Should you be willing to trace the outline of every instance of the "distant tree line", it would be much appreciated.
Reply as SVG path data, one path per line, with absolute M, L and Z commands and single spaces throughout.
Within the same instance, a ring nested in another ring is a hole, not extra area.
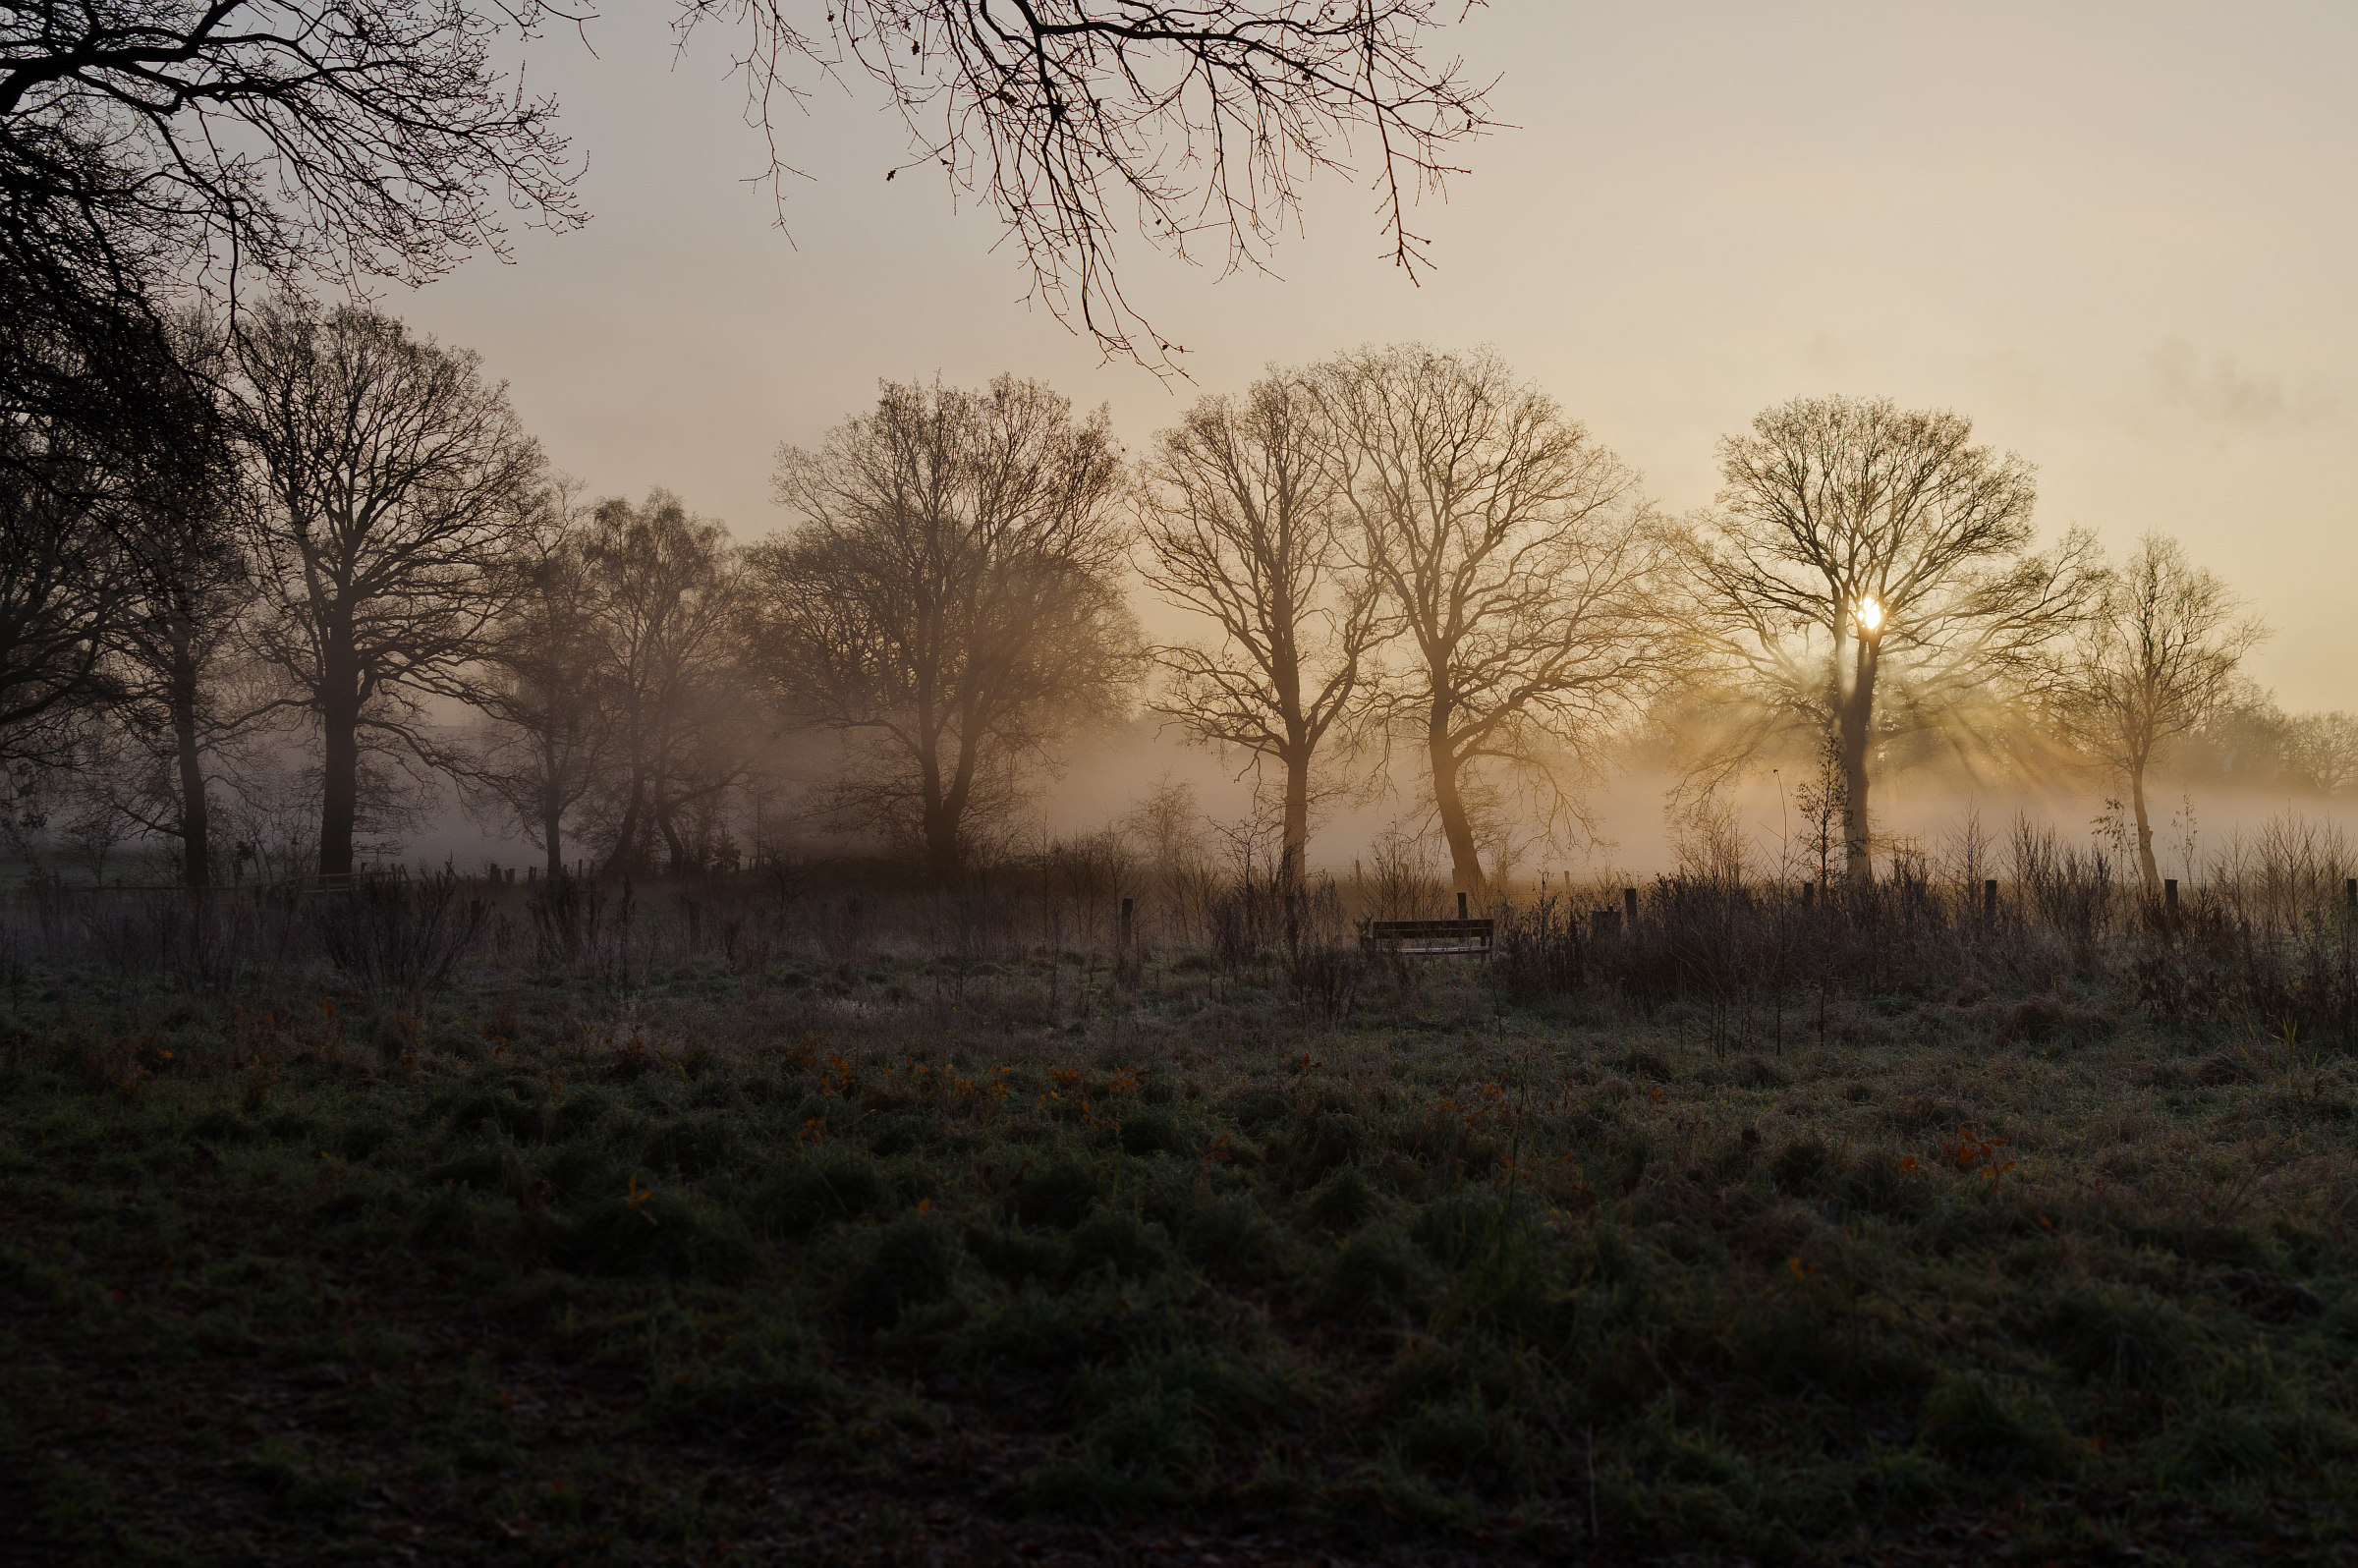
M 784 803 L 772 821 L 868 834 L 945 886 L 992 859 L 1078 736 L 1147 710 L 1255 781 L 1281 887 L 1300 889 L 1321 814 L 1387 790 L 1432 825 L 1460 889 L 1483 891 L 1532 835 L 1580 836 L 1588 791 L 1630 744 L 1653 736 L 1696 794 L 1765 766 L 1791 767 L 1849 877 L 1874 874 L 1873 789 L 1895 768 L 1938 762 L 1989 779 L 2080 775 L 2118 800 L 2142 875 L 2154 881 L 2155 773 L 2336 795 L 2358 785 L 2358 719 L 2283 713 L 2238 670 L 2266 629 L 2171 540 L 2151 535 L 2110 566 L 2082 532 L 2035 548 L 2030 466 L 1975 443 L 1962 417 L 1854 399 L 1798 399 L 1723 442 L 1717 504 L 1686 519 L 1665 516 L 1623 463 L 1494 354 L 1368 348 L 1202 400 L 1133 459 L 1107 420 L 1013 376 L 975 390 L 894 383 L 812 449 L 781 448 L 774 492 L 796 521 L 748 548 L 669 492 L 591 499 L 554 474 L 477 360 L 374 311 L 278 299 L 225 321 L 194 311 L 164 320 L 152 436 L 83 466 L 68 441 L 37 448 L 12 473 L 0 581 L 0 743 L 11 766 L 7 831 L 27 856 L 73 854 L 92 868 L 130 839 L 165 843 L 182 881 L 350 871 L 452 786 L 484 823 L 529 841 L 552 876 L 590 859 L 606 874 L 685 873 L 743 862 L 749 791 Z M 1201 631 L 1190 641 L 1148 641 L 1128 602 L 1137 586 Z
M 742 853 L 729 802 L 760 784 L 781 735 L 824 780 L 802 810 L 902 846 L 939 883 L 986 859 L 1077 731 L 1144 705 L 1265 784 L 1277 881 L 1299 888 L 1321 812 L 1391 787 L 1432 821 L 1461 890 L 1481 890 L 1530 834 L 1579 836 L 1587 788 L 1632 735 L 1653 735 L 1696 793 L 1768 765 L 1812 780 L 1797 796 L 1847 876 L 1873 875 L 1878 780 L 1936 758 L 1993 779 L 2081 768 L 2112 795 L 2151 884 L 2154 771 L 2336 794 L 2358 776 L 2358 719 L 2282 713 L 2238 671 L 2265 629 L 2170 540 L 2151 536 L 2114 567 L 2080 533 L 2035 549 L 2030 466 L 1977 444 L 1963 417 L 1858 399 L 1798 399 L 1722 442 L 1716 505 L 1668 519 L 1610 451 L 1493 355 L 1371 348 L 1200 402 L 1137 462 L 1046 387 L 1005 378 L 980 390 L 896 385 L 813 450 L 780 453 L 777 492 L 799 521 L 749 551 L 672 497 L 585 499 L 557 477 L 476 359 L 368 308 L 309 304 L 321 287 L 424 281 L 504 239 L 502 204 L 557 228 L 581 221 L 554 103 L 523 93 L 511 71 L 546 15 L 535 5 L 99 0 L 0 14 L 0 819 L 21 851 L 100 863 L 127 839 L 168 842 L 181 878 L 345 871 L 446 782 L 560 868 L 591 851 L 606 870 L 695 869 Z M 735 28 L 738 66 L 778 170 L 790 166 L 769 112 L 805 70 L 865 78 L 901 111 L 915 155 L 995 211 L 1049 309 L 1110 351 L 1161 365 L 1182 353 L 1131 308 L 1110 261 L 1117 234 L 1252 261 L 1295 211 L 1302 183 L 1367 132 L 1395 262 L 1426 264 L 1406 202 L 1489 124 L 1482 86 L 1427 53 L 1433 3 L 986 6 L 962 1 L 681 4 L 680 28 Z M 1148 644 L 1127 610 L 1133 582 L 1197 619 L 1197 640 Z
M 1064 635 L 1076 659 L 1119 608 L 1091 553 L 1105 537 L 1096 498 L 1067 497 L 1064 524 L 1040 525 L 998 477 L 972 503 L 1005 530 L 974 560 L 930 562 L 964 601 L 932 603 L 920 659 L 946 660 L 902 693 L 864 648 L 818 639 L 832 667 L 752 655 L 742 581 L 757 571 L 775 592 L 849 590 L 888 562 L 892 530 L 814 466 L 804 492 L 835 530 L 832 554 L 784 548 L 749 562 L 669 497 L 577 505 L 470 356 L 420 340 L 386 316 L 303 303 L 323 285 L 361 294 L 377 278 L 421 284 L 481 249 L 504 254 L 508 214 L 563 230 L 584 220 L 554 101 L 523 90 L 522 61 L 559 11 L 469 0 L 96 0 L 0 11 L 0 765 L 8 770 L 6 828 L 23 850 L 70 839 L 94 863 L 130 833 L 176 840 L 182 876 L 200 886 L 218 870 L 217 803 L 250 854 L 307 815 L 313 863 L 335 874 L 424 780 L 453 775 L 477 809 L 525 820 L 556 866 L 578 815 L 610 866 L 697 863 L 741 756 L 730 738 L 754 722 L 743 683 L 768 681 L 793 711 L 840 721 L 871 815 L 898 825 L 910 806 L 946 868 L 970 811 L 1006 796 L 1009 758 L 1047 744 L 1040 696 L 1066 679 L 1027 639 Z M 1178 7 L 1075 0 L 1011 11 L 953 0 L 814 6 L 681 0 L 677 30 L 724 28 L 775 173 L 794 165 L 770 106 L 798 100 L 804 81 L 865 79 L 901 113 L 911 154 L 994 211 L 1049 311 L 1111 352 L 1161 365 L 1180 354 L 1124 296 L 1112 257 L 1124 228 L 1180 254 L 1218 244 L 1232 264 L 1262 255 L 1319 168 L 1342 168 L 1354 131 L 1376 149 L 1392 260 L 1414 272 L 1429 264 L 1407 203 L 1445 175 L 1448 149 L 1488 129 L 1483 90 L 1453 58 L 1430 59 L 1433 0 L 1383 0 L 1339 11 L 1241 0 Z M 1071 546 L 1059 588 L 1027 601 L 1039 552 Z M 1009 389 L 1056 440 L 1061 406 L 1039 389 Z M 484 735 L 461 746 L 442 721 L 460 703 L 483 714 Z M 895 745 L 924 758 L 922 783 L 883 782 Z M 769 623 L 764 645 L 790 646 L 809 627 Z M 905 695 L 926 717 L 878 717 Z
M 938 883 L 987 860 L 1077 732 L 1145 706 L 1265 784 L 1277 882 L 1298 889 L 1321 812 L 1391 787 L 1432 820 L 1460 889 L 1481 890 L 1531 833 L 1579 836 L 1587 788 L 1632 734 L 1664 736 L 1691 790 L 1808 757 L 1810 802 L 1852 877 L 1873 874 L 1876 781 L 1937 755 L 1991 776 L 2084 765 L 2118 789 L 2150 882 L 2153 768 L 2340 792 L 2358 768 L 2347 715 L 2284 716 L 2236 673 L 2263 629 L 2166 539 L 2108 569 L 2082 534 L 2033 549 L 2031 469 L 1974 443 L 1962 417 L 1844 398 L 1789 403 L 1722 444 L 1718 504 L 1690 519 L 1664 518 L 1624 464 L 1494 355 L 1370 348 L 1201 402 L 1138 461 L 1044 386 L 893 387 L 812 450 L 780 453 L 776 489 L 797 523 L 749 550 L 671 495 L 588 499 L 558 477 L 476 359 L 369 308 L 310 304 L 321 288 L 433 279 L 475 250 L 502 251 L 507 209 L 560 229 L 582 221 L 556 109 L 513 74 L 548 12 L 467 0 L 97 0 L 0 12 L 0 752 L 16 847 L 100 865 L 126 840 L 166 842 L 182 880 L 347 871 L 453 780 L 471 810 L 533 842 L 551 872 L 592 855 L 605 871 L 695 870 L 744 853 L 732 808 L 784 744 L 823 780 L 799 810 L 902 847 Z M 806 70 L 865 79 L 902 113 L 914 161 L 980 195 L 1015 239 L 1039 299 L 1109 351 L 1160 365 L 1182 353 L 1131 307 L 1110 261 L 1117 234 L 1255 260 L 1296 209 L 1301 184 L 1367 132 L 1394 262 L 1426 264 L 1407 202 L 1489 125 L 1482 85 L 1428 54 L 1433 0 L 986 7 L 963 0 L 682 3 L 679 28 L 732 27 L 754 116 L 788 168 L 769 110 Z M 1149 644 L 1127 607 L 1134 582 L 1197 618 L 1197 640 Z

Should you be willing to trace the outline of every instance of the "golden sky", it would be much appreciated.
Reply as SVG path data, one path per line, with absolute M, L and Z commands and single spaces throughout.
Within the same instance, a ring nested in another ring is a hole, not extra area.
M 1440 269 L 1417 289 L 1383 263 L 1371 192 L 1345 178 L 1319 180 L 1270 277 L 1162 263 L 1134 242 L 1126 282 L 1187 357 L 1197 389 L 1108 364 L 1035 307 L 986 211 L 964 210 L 922 169 L 883 182 L 907 148 L 880 100 L 816 84 L 809 116 L 783 121 L 789 151 L 814 178 L 788 189 L 789 233 L 778 230 L 719 31 L 676 59 L 656 9 L 610 19 L 533 46 L 529 84 L 562 97 L 595 221 L 580 234 L 519 234 L 514 265 L 479 258 L 431 288 L 384 302 L 429 331 L 481 352 L 558 464 L 603 493 L 666 485 L 750 539 L 779 526 L 766 486 L 777 441 L 809 442 L 871 397 L 878 376 L 978 382 L 1002 369 L 1044 377 L 1142 443 L 1194 395 L 1363 342 L 1492 343 L 1633 464 L 1673 511 L 1711 500 L 1715 438 L 1786 397 L 1841 391 L 1955 408 L 2041 467 L 2043 526 L 2089 525 L 2118 551 L 2148 527 L 2171 532 L 2256 601 L 2279 633 L 2251 665 L 2290 707 L 2358 706 L 2358 510 L 2351 478 L 2358 332 L 2358 6 L 2319 5 L 1595 5 L 1500 0 L 1440 39 L 1501 82 L 1493 102 L 1510 128 L 1465 150 L 1470 171 L 1418 214 Z

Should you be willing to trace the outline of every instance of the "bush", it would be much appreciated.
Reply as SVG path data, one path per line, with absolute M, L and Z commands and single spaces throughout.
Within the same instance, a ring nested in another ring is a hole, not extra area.
M 794 1168 L 758 1188 L 748 1205 L 757 1226 L 784 1237 L 801 1237 L 824 1227 L 883 1212 L 894 1204 L 893 1191 L 876 1159 L 865 1150 L 840 1145 L 823 1145 L 804 1155 Z
M 1419 1311 L 1429 1294 L 1429 1269 L 1404 1236 L 1390 1226 L 1377 1224 L 1367 1226 L 1340 1247 L 1327 1265 L 1319 1288 L 1319 1306 L 1335 1316 L 1360 1319 L 1397 1320 Z
M 669 1191 L 641 1192 L 593 1203 L 576 1221 L 554 1227 L 545 1249 L 552 1261 L 574 1272 L 604 1277 L 655 1276 L 676 1279 L 701 1278 L 725 1283 L 742 1281 L 753 1273 L 758 1259 L 753 1247 L 701 1205 Z
M 688 1176 L 701 1175 L 719 1167 L 729 1159 L 737 1148 L 736 1129 L 727 1119 L 714 1113 L 674 1117 L 656 1124 L 640 1147 L 643 1160 L 655 1171 L 675 1171 Z
M 892 1326 L 907 1310 L 939 1302 L 951 1293 L 960 1256 L 957 1238 L 936 1215 L 916 1211 L 900 1217 L 877 1234 L 853 1272 L 840 1297 L 837 1310 L 845 1321 L 856 1328 L 878 1329 Z
M 1032 1282 L 1054 1283 L 1069 1273 L 1069 1247 L 1062 1236 L 1031 1231 L 1019 1226 L 977 1223 L 967 1226 L 964 1236 L 966 1251 L 992 1275 L 1014 1286 Z
M 2199 1324 L 2182 1310 L 2128 1287 L 2110 1287 L 2089 1284 L 2065 1290 L 2052 1301 L 2036 1327 L 2039 1340 L 2064 1369 L 2085 1379 L 2106 1378 L 2143 1391 L 2158 1391 L 2171 1384 L 2184 1362 L 2201 1347 L 2203 1335 Z
M 1187 1142 L 1183 1136 L 1175 1113 L 1168 1106 L 1140 1106 L 1121 1119 L 1118 1142 L 1125 1152 L 1134 1156 L 1142 1156 L 1157 1153 L 1181 1154 L 1187 1152 Z
M 1068 1150 L 1026 1172 L 1010 1200 L 1015 1217 L 1026 1224 L 1070 1229 L 1081 1223 L 1095 1203 L 1110 1193 L 1111 1183 L 1098 1163 Z
M 1120 1276 L 1135 1277 L 1154 1272 L 1169 1263 L 1171 1251 L 1160 1227 L 1147 1221 L 1133 1209 L 1111 1207 L 1099 1203 L 1071 1234 L 1068 1268 L 1075 1274 L 1101 1266 Z
M 1771 1173 L 1780 1191 L 1799 1196 L 1807 1196 L 1817 1189 L 1822 1179 L 1837 1167 L 1836 1151 L 1815 1135 L 1805 1135 L 1786 1144 L 1778 1152 L 1771 1166 Z
M 1376 1214 L 1381 1204 L 1379 1195 L 1357 1166 L 1347 1165 L 1335 1171 L 1308 1197 L 1303 1213 L 1317 1228 L 1339 1234 L 1351 1231 Z
M 1283 1239 L 1277 1226 L 1251 1197 L 1240 1195 L 1221 1196 L 1196 1195 L 1180 1209 L 1174 1226 L 1181 1249 L 1190 1261 L 1207 1273 L 1233 1280 L 1251 1279 L 1265 1274 L 1275 1265 Z
M 2000 1383 L 1979 1372 L 1945 1372 L 1924 1398 L 1920 1427 L 1924 1440 L 1957 1464 L 1971 1469 L 2029 1477 L 2061 1477 L 2073 1470 L 2074 1448 L 2050 1410 L 2019 1388 Z

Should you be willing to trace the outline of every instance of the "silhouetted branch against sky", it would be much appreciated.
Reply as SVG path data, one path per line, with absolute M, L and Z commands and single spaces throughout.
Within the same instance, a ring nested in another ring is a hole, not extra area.
M 804 94 L 795 73 L 870 78 L 889 93 L 911 135 L 912 156 L 883 175 L 929 163 L 996 212 L 1032 278 L 1033 295 L 1063 323 L 1094 338 L 1106 354 L 1171 371 L 1184 350 L 1157 331 L 1123 290 L 1116 246 L 1134 231 L 1160 252 L 1195 261 L 1216 249 L 1223 272 L 1263 266 L 1285 227 L 1297 223 L 1306 186 L 1321 168 L 1367 176 L 1376 195 L 1389 260 L 1414 278 L 1431 266 L 1426 238 L 1410 227 L 1411 208 L 1451 172 L 1450 149 L 1492 127 L 1482 84 L 1468 82 L 1462 60 L 1430 57 L 1430 36 L 1442 21 L 1432 0 L 682 0 L 681 36 L 715 17 L 737 28 L 751 121 L 768 137 L 771 181 L 801 171 L 776 111 Z
M 503 208 L 560 227 L 580 223 L 566 142 L 554 128 L 555 101 L 532 95 L 494 60 L 506 34 L 531 37 L 549 10 L 498 0 L 0 0 L 0 187 L 14 217 L 27 218 L 101 265 L 194 258 L 232 290 L 246 273 L 279 285 L 308 273 L 351 285 L 372 277 L 423 282 L 476 249 L 503 250 Z
M 997 213 L 1047 309 L 1108 353 L 1168 369 L 1180 353 L 1132 307 L 1116 268 L 1117 241 L 1132 232 L 1184 259 L 1217 247 L 1224 267 L 1261 266 L 1320 168 L 1371 176 L 1391 259 L 1413 276 L 1431 264 L 1410 208 L 1449 172 L 1448 149 L 1488 127 L 1483 87 L 1467 84 L 1461 62 L 1428 63 L 1436 0 L 678 0 L 681 42 L 702 26 L 731 28 L 752 123 L 767 140 L 771 186 L 802 163 L 781 112 L 821 80 L 863 77 L 886 90 L 910 133 L 912 164 L 931 162 Z M 587 11 L 513 0 L 0 0 L 0 196 L 102 272 L 191 258 L 234 295 L 240 278 L 422 281 L 477 249 L 504 253 L 506 215 L 563 228 L 585 221 L 555 105 L 498 60 L 554 22 L 587 30 Z

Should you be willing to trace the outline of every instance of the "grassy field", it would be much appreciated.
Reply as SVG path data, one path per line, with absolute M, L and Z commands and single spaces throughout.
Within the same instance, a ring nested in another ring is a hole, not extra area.
M 1954 912 L 1914 935 L 1881 926 L 1862 968 L 1854 914 L 1762 915 L 1676 959 L 1675 899 L 1650 893 L 1649 924 L 1616 939 L 1526 929 L 1498 964 L 1367 965 L 1345 944 L 1213 956 L 1179 943 L 1123 963 L 1021 941 L 942 956 L 884 940 L 758 944 L 698 909 L 676 953 L 558 962 L 498 917 L 446 966 L 354 958 L 207 971 L 164 938 L 11 948 L 0 1111 L 0 1555 L 13 1562 L 1425 1561 L 2351 1561 L 2358 1511 L 2358 1063 L 2313 1020 L 2258 1021 L 2231 922 L 2186 939 L 2042 926 L 1980 934 Z

